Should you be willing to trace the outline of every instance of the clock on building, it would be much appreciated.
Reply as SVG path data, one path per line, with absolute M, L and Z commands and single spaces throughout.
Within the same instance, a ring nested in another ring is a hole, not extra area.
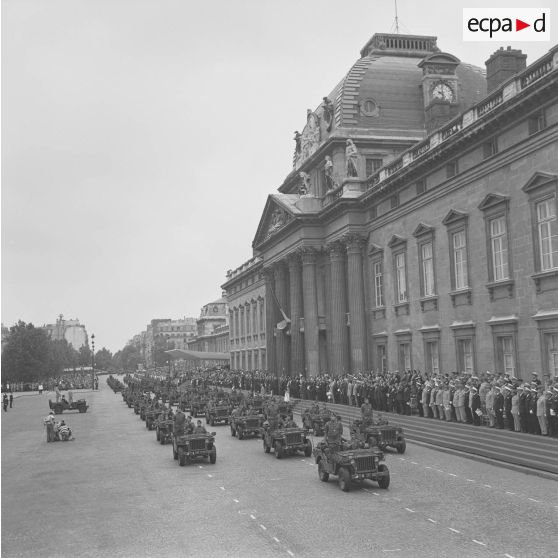
M 437 99 L 450 102 L 455 102 L 455 97 L 453 89 L 446 81 L 441 81 L 433 85 L 431 94 L 433 99 Z

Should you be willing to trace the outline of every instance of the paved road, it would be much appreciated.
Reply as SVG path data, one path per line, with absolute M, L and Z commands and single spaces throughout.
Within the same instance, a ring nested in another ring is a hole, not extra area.
M 470 425 L 412 416 L 375 412 L 375 416 L 383 415 L 389 422 L 403 427 L 407 440 L 422 442 L 452 450 L 456 450 L 471 455 L 471 457 L 502 461 L 511 467 L 517 466 L 535 474 L 546 475 L 558 481 L 558 439 L 553 438 Z M 327 405 L 342 416 L 346 423 L 360 417 L 360 409 L 344 405 Z M 310 406 L 310 402 L 297 400 L 297 407 L 304 409 Z
M 558 483 L 409 444 L 405 455 L 387 455 L 392 483 L 387 491 L 370 482 L 364 488 L 342 493 L 333 480 L 326 484 L 320 482 L 313 461 L 300 456 L 278 460 L 264 453 L 260 440 L 234 440 L 227 426 L 217 426 L 217 465 L 201 463 L 180 468 L 173 459 L 171 447 L 159 445 L 141 420 L 103 383 L 99 392 L 85 394 L 91 407 L 86 414 L 64 414 L 76 437 L 74 442 L 46 444 L 41 419 L 48 411 L 47 396 L 18 398 L 15 408 L 2 416 L 2 556 L 81 557 L 235 556 L 252 557 L 322 556 L 505 557 L 558 557 Z

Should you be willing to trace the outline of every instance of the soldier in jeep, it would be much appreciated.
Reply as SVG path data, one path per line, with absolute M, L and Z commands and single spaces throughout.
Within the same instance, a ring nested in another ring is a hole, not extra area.
M 334 414 L 329 422 L 327 422 L 324 428 L 325 436 L 325 440 L 331 451 L 338 451 L 342 449 L 342 442 L 343 426 L 341 421 L 339 415 Z

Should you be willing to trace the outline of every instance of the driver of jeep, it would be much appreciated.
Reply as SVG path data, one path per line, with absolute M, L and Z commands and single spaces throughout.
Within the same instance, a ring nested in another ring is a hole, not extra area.
M 197 424 L 195 428 L 194 426 L 193 433 L 196 434 L 203 434 L 207 433 L 207 432 L 204 426 L 203 428 L 202 422 L 201 420 L 197 420 Z
M 327 422 L 324 428 L 325 436 L 325 440 L 327 444 L 331 451 L 339 451 L 342 447 L 342 442 L 343 426 L 341 421 L 339 415 L 334 414 L 329 422 Z
M 298 426 L 294 420 L 292 414 L 290 414 L 286 420 L 284 422 L 284 427 L 287 428 L 297 428 Z

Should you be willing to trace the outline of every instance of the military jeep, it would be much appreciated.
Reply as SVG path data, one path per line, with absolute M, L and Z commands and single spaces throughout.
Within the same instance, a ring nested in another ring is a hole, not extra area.
M 313 412 L 313 409 L 310 408 L 305 410 L 302 416 L 303 423 L 304 427 L 308 429 L 313 431 L 314 435 L 319 436 L 323 436 L 325 424 L 331 419 L 331 412 L 327 409 L 321 409 L 317 412 Z
M 390 425 L 388 421 L 384 419 L 380 416 L 379 419 L 370 424 L 364 425 L 362 420 L 356 420 L 351 423 L 350 428 L 351 434 L 358 437 L 362 441 L 367 443 L 371 446 L 378 446 L 383 452 L 388 446 L 397 450 L 398 454 L 403 454 L 406 449 L 406 443 L 402 428 L 394 425 Z
M 339 486 L 344 493 L 349 491 L 353 482 L 361 482 L 365 479 L 376 481 L 381 489 L 387 489 L 390 483 L 389 471 L 386 465 L 380 462 L 384 460 L 384 454 L 378 447 L 366 448 L 359 447 L 355 449 L 349 444 L 343 444 L 340 450 L 331 450 L 326 442 L 320 442 L 313 450 L 320 480 L 327 483 L 330 475 L 337 475 Z
M 145 412 L 145 419 L 146 427 L 148 430 L 152 430 L 155 426 L 155 421 L 156 423 L 157 418 L 161 411 L 158 409 L 147 409 Z
M 206 418 L 206 424 L 213 426 L 217 423 L 224 424 L 229 424 L 230 407 L 227 405 L 207 405 L 205 414 Z
M 188 463 L 193 459 L 202 458 L 207 458 L 210 464 L 215 464 L 216 460 L 216 448 L 214 444 L 214 437 L 216 433 L 191 434 L 175 436 L 174 433 L 172 437 L 173 445 L 173 457 L 181 467 Z
M 268 427 L 264 427 L 262 433 L 264 453 L 269 453 L 273 447 L 276 459 L 280 459 L 286 455 L 292 455 L 301 450 L 307 458 L 312 455 L 312 441 L 307 437 L 308 431 L 302 428 L 281 428 L 272 430 Z
M 85 399 L 80 399 L 71 403 L 70 403 L 64 399 L 58 402 L 54 402 L 49 399 L 49 405 L 50 409 L 54 411 L 55 414 L 61 414 L 65 411 L 78 410 L 80 414 L 87 412 L 88 406 Z
M 156 438 L 159 443 L 163 445 L 172 440 L 172 435 L 174 422 L 172 419 L 168 420 L 164 420 L 158 419 L 155 424 L 156 434 Z
M 263 415 L 257 414 L 250 414 L 248 415 L 231 415 L 230 420 L 231 436 L 235 436 L 240 440 L 250 437 L 259 437 L 262 431 Z

